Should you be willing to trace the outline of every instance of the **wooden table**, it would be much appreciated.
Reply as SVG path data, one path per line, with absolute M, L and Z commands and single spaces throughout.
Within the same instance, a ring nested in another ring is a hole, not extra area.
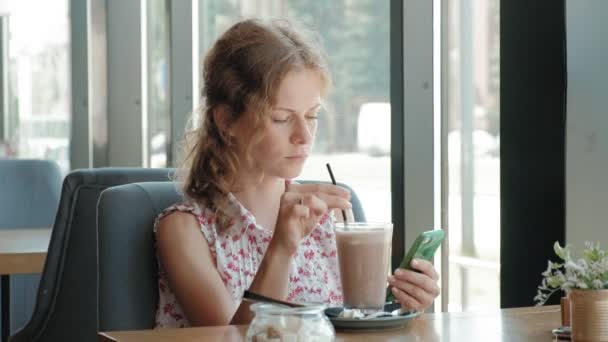
M 363 342 L 378 341 L 516 341 L 553 341 L 551 330 L 560 326 L 560 306 L 547 306 L 498 310 L 485 313 L 452 313 L 426 314 L 409 322 L 405 327 L 397 329 L 371 332 L 337 332 L 335 341 L 359 341 Z M 121 342 L 142 341 L 156 342 L 165 341 L 245 341 L 247 325 L 235 326 L 129 331 L 99 333 L 99 342 L 117 341 Z
M 0 273 L 1 277 L 0 288 L 2 292 L 1 302 L 2 322 L 2 326 L 1 341 L 7 341 L 10 333 L 10 275 L 15 274 L 41 273 L 43 269 L 49 244 L 51 233 L 51 228 L 27 228 L 6 229 L 0 229 Z

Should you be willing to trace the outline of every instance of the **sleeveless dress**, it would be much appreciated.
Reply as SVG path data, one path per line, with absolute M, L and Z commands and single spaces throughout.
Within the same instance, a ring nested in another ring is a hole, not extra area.
M 237 217 L 232 217 L 225 228 L 220 229 L 213 211 L 191 202 L 186 202 L 168 207 L 156 219 L 154 225 L 154 235 L 161 219 L 171 213 L 177 211 L 190 213 L 196 217 L 200 225 L 200 230 L 208 244 L 218 272 L 235 304 L 239 304 L 245 290 L 249 288 L 271 240 L 273 232 L 258 225 L 254 217 L 233 195 L 229 194 L 229 205 Z M 321 302 L 333 305 L 342 305 L 342 289 L 339 275 L 333 215 L 325 214 L 311 233 L 301 242 L 290 268 L 287 300 L 297 302 Z M 168 284 L 165 273 L 159 261 L 158 287 L 159 299 L 155 322 L 155 328 L 169 328 L 186 327 L 190 325 Z

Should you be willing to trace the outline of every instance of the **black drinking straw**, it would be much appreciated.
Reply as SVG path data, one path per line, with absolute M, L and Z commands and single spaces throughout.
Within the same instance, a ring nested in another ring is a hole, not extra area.
M 336 182 L 335 178 L 332 171 L 331 167 L 329 163 L 326 163 L 326 166 L 330 176 L 331 180 L 334 185 L 337 185 Z M 346 226 L 347 222 L 347 218 L 346 214 L 344 210 L 341 210 L 342 212 L 344 223 Z

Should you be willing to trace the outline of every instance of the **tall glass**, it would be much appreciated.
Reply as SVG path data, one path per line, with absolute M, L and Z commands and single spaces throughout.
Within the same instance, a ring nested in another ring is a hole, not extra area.
M 383 222 L 351 222 L 346 224 L 342 223 L 336 223 L 336 236 L 340 273 L 343 291 L 344 307 L 374 311 L 383 309 L 385 301 L 393 227 L 393 223 Z

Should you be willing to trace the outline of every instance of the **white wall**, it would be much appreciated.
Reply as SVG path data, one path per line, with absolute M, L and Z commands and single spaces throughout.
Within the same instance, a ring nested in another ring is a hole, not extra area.
M 605 17 L 608 12 L 608 0 L 566 0 L 567 30 L 567 61 L 568 77 L 566 155 L 566 241 L 578 249 L 582 248 L 584 242 L 599 240 L 603 247 L 608 247 L 608 23 Z M 542 137 L 541 131 L 538 138 Z

